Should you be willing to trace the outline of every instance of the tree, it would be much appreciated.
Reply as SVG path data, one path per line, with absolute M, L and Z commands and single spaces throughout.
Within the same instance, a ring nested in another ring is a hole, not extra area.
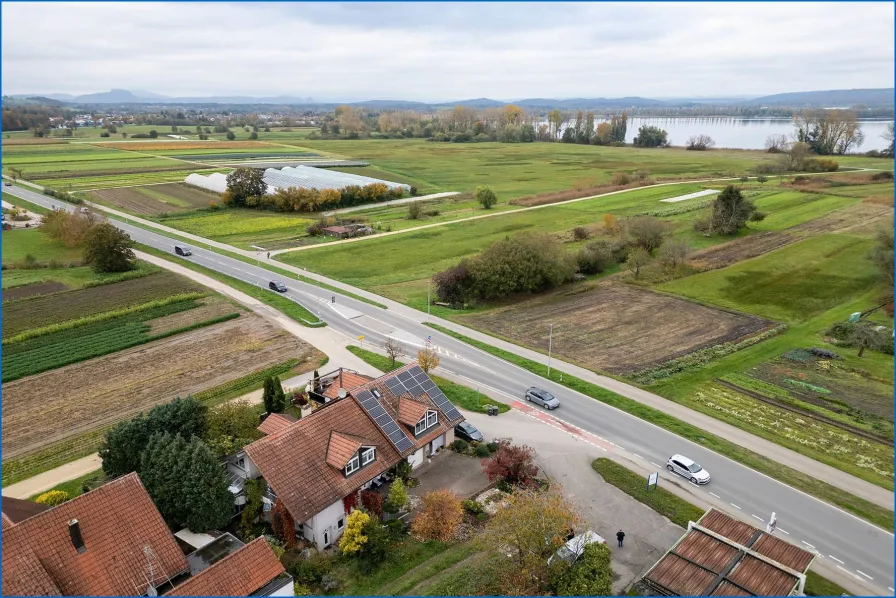
M 715 142 L 709 135 L 703 134 L 698 134 L 700 135 L 691 136 L 686 143 L 686 149 L 691 150 L 704 151 L 710 149 L 715 146 Z
M 669 146 L 669 142 L 667 138 L 667 132 L 659 127 L 648 125 L 642 125 L 638 130 L 638 134 L 633 141 L 633 145 L 640 147 L 647 147 L 652 148 Z
M 368 514 L 360 510 L 356 510 L 348 515 L 344 532 L 342 537 L 339 543 L 339 547 L 344 554 L 351 555 L 356 555 L 362 551 L 367 540 L 367 536 L 364 533 L 365 526 L 371 519 Z
M 422 498 L 422 511 L 414 520 L 411 527 L 412 533 L 421 540 L 432 540 L 447 542 L 454 538 L 458 527 L 463 519 L 463 509 L 459 498 L 446 489 L 426 493 Z
M 21 168 L 17 167 L 6 167 L 12 177 L 14 181 L 24 178 Z
M 475 192 L 475 200 L 485 209 L 491 209 L 497 201 L 497 198 L 495 194 L 489 187 L 479 186 Z
M 262 437 L 261 433 L 257 430 L 258 418 L 255 407 L 245 400 L 226 402 L 208 411 L 203 439 L 210 448 L 221 457 L 230 455 L 251 442 Z
M 791 145 L 786 158 L 786 163 L 785 163 L 787 170 L 799 172 L 804 170 L 806 161 L 811 154 L 811 149 L 808 143 L 802 142 L 796 142 Z
M 473 299 L 475 293 L 473 280 L 469 270 L 469 260 L 463 259 L 456 265 L 434 275 L 433 280 L 437 298 L 441 301 L 449 304 L 455 308 L 462 308 L 469 301 Z
M 636 278 L 640 276 L 640 270 L 645 266 L 649 264 L 652 258 L 650 254 L 643 247 L 638 247 L 630 251 L 625 263 L 626 268 L 633 272 Z
M 188 441 L 181 436 L 165 432 L 155 434 L 150 438 L 142 455 L 140 470 L 141 479 L 160 512 L 169 524 L 176 527 L 185 526 L 195 532 L 201 533 L 221 527 L 230 521 L 233 511 L 233 498 L 218 459 L 199 438 L 193 437 Z
M 876 244 L 872 251 L 870 258 L 877 267 L 880 274 L 880 279 L 887 289 L 884 301 L 888 303 L 893 301 L 894 277 L 894 230 L 889 228 L 879 230 L 876 237 Z
M 877 336 L 872 325 L 868 322 L 862 321 L 853 326 L 848 338 L 850 344 L 858 349 L 857 357 L 862 357 L 866 348 L 870 346 Z
M 404 347 L 400 342 L 391 337 L 388 337 L 383 345 L 383 348 L 391 361 L 391 367 L 395 368 L 396 361 L 404 355 Z
M 371 517 L 364 525 L 362 529 L 362 535 L 367 538 L 360 553 L 359 565 L 362 573 L 369 574 L 381 563 L 387 559 L 391 552 L 392 538 L 386 529 L 377 518 Z
M 490 457 L 482 460 L 481 464 L 484 472 L 490 482 L 501 480 L 514 485 L 524 484 L 536 476 L 539 468 L 534 464 L 534 449 L 526 445 L 512 445 L 510 439 L 499 439 L 497 442 L 499 446 L 498 450 Z
M 251 134 L 250 132 L 249 139 L 252 140 L 257 140 L 258 138 L 258 133 L 254 131 Z
M 890 158 L 894 157 L 894 139 L 896 139 L 896 135 L 894 135 L 894 124 L 895 123 L 891 122 L 887 124 L 887 129 L 884 134 L 881 135 L 882 138 L 889 142 L 888 147 L 881 152 L 881 156 Z
M 408 499 L 407 493 L 402 478 L 397 476 L 390 487 L 387 499 L 385 504 L 386 508 L 392 512 L 399 512 L 404 508 Z
M 768 177 L 763 175 L 760 175 L 756 177 L 757 182 L 761 183 L 759 184 L 763 186 L 766 181 L 767 183 L 769 179 Z
M 740 189 L 733 185 L 728 185 L 719 195 L 713 203 L 710 221 L 710 232 L 720 234 L 732 235 L 745 226 L 747 222 L 757 210 L 752 201 L 744 197 Z
M 611 141 L 617 143 L 624 143 L 627 130 L 627 115 L 624 111 L 621 116 L 613 115 L 610 120 L 611 132 Z
M 267 190 L 267 186 L 263 179 L 264 174 L 262 170 L 251 168 L 237 168 L 227 176 L 227 188 L 230 193 L 230 198 L 234 205 L 243 207 L 250 198 L 257 200 L 265 195 Z
M 669 232 L 667 225 L 661 220 L 655 217 L 649 216 L 637 216 L 626 221 L 626 230 L 635 242 L 649 252 L 652 252 L 660 246 Z
M 381 494 L 372 490 L 366 490 L 361 492 L 360 498 L 362 506 L 371 514 L 381 518 L 383 511 L 383 498 Z
M 606 544 L 598 543 L 586 544 L 582 553 L 571 566 L 562 560 L 554 567 L 558 570 L 553 572 L 553 589 L 557 596 L 608 596 L 612 594 L 612 554 L 610 549 Z
M 419 219 L 422 214 L 422 203 L 418 201 L 413 201 L 408 204 L 408 219 L 415 220 Z
M 158 137 L 158 132 L 155 130 L 151 130 L 149 133 L 149 137 L 153 139 L 159 138 Z
M 691 251 L 690 245 L 683 239 L 671 239 L 662 245 L 659 251 L 658 259 L 663 267 L 673 271 L 684 263 Z
M 568 530 L 580 524 L 580 519 L 573 505 L 563 497 L 560 489 L 555 485 L 545 492 L 540 492 L 533 488 L 519 489 L 507 497 L 507 506 L 498 510 L 475 541 L 479 549 L 493 553 L 499 552 L 510 557 L 494 561 L 497 568 L 495 574 L 499 577 L 505 595 L 530 595 L 546 594 L 550 579 L 547 561 L 566 541 Z
M 276 396 L 275 398 L 275 390 L 273 377 L 269 376 L 264 379 L 263 386 L 262 402 L 267 413 L 274 413 Z
M 230 141 L 235 140 L 236 137 L 234 133 L 233 132 L 228 130 L 225 135 L 226 139 Z
M 608 213 L 603 215 L 603 222 L 604 228 L 607 232 L 611 234 L 615 234 L 619 229 L 619 225 L 618 220 L 615 215 Z
M 271 511 L 271 528 L 275 535 L 282 540 L 288 549 L 292 549 L 296 546 L 297 540 L 295 530 L 295 522 L 291 514 L 279 498 L 278 498 Z
M 253 527 L 258 518 L 263 514 L 263 498 L 265 487 L 265 482 L 261 479 L 254 479 L 250 478 L 245 480 L 244 484 L 244 488 L 246 496 L 246 502 L 240 516 L 239 531 L 243 538 L 250 536 L 253 531 Z
M 273 403 L 274 413 L 282 413 L 285 409 L 287 405 L 286 397 L 279 376 L 275 376 L 273 379 L 273 386 L 274 390 Z
M 124 272 L 134 269 L 136 265 L 136 257 L 132 249 L 134 242 L 127 234 L 108 223 L 102 223 L 90 227 L 84 235 L 84 260 L 95 272 L 102 273 Z
M 419 365 L 424 372 L 428 373 L 438 367 L 440 360 L 438 352 L 433 347 L 424 347 L 419 350 L 417 354 L 417 360 Z
M 853 147 L 860 147 L 864 141 L 864 135 L 861 130 L 857 117 L 854 112 L 836 109 L 832 110 L 823 110 L 808 110 L 796 114 L 793 119 L 797 141 L 807 143 L 813 152 L 820 155 L 845 154 Z
M 766 152 L 771 153 L 783 153 L 788 151 L 788 146 L 789 144 L 786 136 L 782 134 L 772 134 L 767 137 L 764 147 Z

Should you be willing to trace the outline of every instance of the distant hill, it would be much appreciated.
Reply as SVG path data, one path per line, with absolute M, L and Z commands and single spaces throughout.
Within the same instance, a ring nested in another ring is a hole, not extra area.
M 834 90 L 784 93 L 755 98 L 745 103 L 751 105 L 801 107 L 835 107 L 861 105 L 870 107 L 894 105 L 894 88 Z

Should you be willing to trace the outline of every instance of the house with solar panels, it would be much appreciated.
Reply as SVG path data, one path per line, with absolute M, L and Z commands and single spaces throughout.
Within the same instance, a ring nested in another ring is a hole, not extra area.
M 361 491 L 379 485 L 393 467 L 404 460 L 416 468 L 454 440 L 454 427 L 465 419 L 417 364 L 410 364 L 371 381 L 359 376 L 340 376 L 341 381 L 351 381 L 352 388 L 339 388 L 333 399 L 300 420 L 276 427 L 265 437 L 245 447 L 245 455 L 251 462 L 249 469 L 267 482 L 266 502 L 281 501 L 295 521 L 298 535 L 322 548 L 335 544 L 344 530 L 347 515 L 358 505 L 357 494 Z

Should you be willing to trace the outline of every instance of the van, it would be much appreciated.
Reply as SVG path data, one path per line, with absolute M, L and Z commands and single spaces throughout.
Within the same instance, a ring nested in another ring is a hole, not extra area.
M 85 207 L 81 207 L 80 210 L 80 212 L 85 214 L 89 213 L 89 208 Z
M 193 255 L 189 246 L 183 245 L 175 245 L 174 249 L 176 254 L 182 256 L 188 256 Z

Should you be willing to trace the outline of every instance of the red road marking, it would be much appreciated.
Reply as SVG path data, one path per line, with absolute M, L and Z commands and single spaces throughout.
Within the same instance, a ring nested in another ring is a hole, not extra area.
M 554 426 L 575 437 L 584 440 L 608 451 L 613 449 L 613 445 L 591 433 L 584 431 L 558 419 L 542 409 L 533 406 L 529 404 L 518 401 L 512 401 L 510 407 L 515 409 L 546 424 Z

